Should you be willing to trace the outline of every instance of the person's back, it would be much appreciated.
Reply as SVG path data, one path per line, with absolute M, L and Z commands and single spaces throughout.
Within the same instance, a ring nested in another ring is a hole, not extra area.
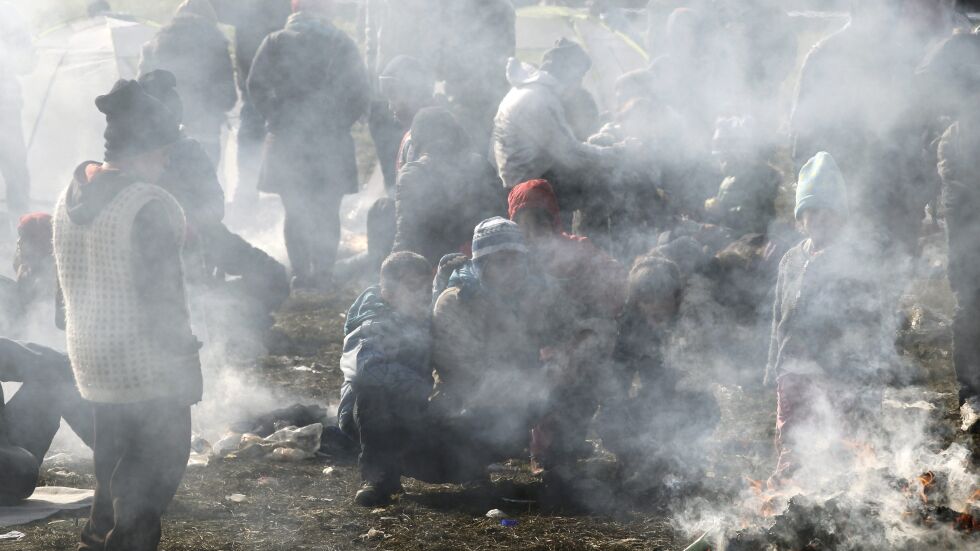
M 349 36 L 325 19 L 300 11 L 291 16 L 285 28 L 267 37 L 254 61 L 249 79 L 249 91 L 258 108 L 266 116 L 270 132 L 305 138 L 307 133 L 317 130 L 332 132 L 347 132 L 367 107 L 367 79 L 358 55 L 357 46 Z
M 160 68 L 169 71 L 176 75 L 178 91 L 183 101 L 183 120 L 187 133 L 208 145 L 216 163 L 219 151 L 221 127 L 225 120 L 226 113 L 233 108 L 238 98 L 228 41 L 218 27 L 215 12 L 207 0 L 186 0 L 178 9 L 172 21 L 160 31 L 156 37 L 144 46 L 139 69 L 141 75 Z
M 887 83 L 891 64 L 886 63 L 888 48 L 882 39 L 868 36 L 852 23 L 817 43 L 807 55 L 801 70 L 791 121 L 796 159 L 801 163 L 818 151 L 828 151 L 838 159 L 843 170 L 850 171 L 857 169 L 865 151 L 866 133 L 876 127 L 884 127 L 892 123 L 894 115 L 882 110 L 896 108 L 896 103 L 887 100 L 884 94 L 894 94 L 898 90 L 889 90 Z
M 327 0 L 293 0 L 294 12 L 283 29 L 266 38 L 255 57 L 248 80 L 249 97 L 266 122 L 268 130 L 259 181 L 260 191 L 279 194 L 286 212 L 284 232 L 295 284 L 304 287 L 329 285 L 340 238 L 340 203 L 343 196 L 358 190 L 358 169 L 351 127 L 368 109 L 370 94 L 366 70 L 355 42 L 329 21 L 331 3 Z
M 520 183 L 543 175 L 554 166 L 555 161 L 547 150 L 547 143 L 552 137 L 550 132 L 563 131 L 571 138 L 574 134 L 565 119 L 560 97 L 549 80 L 544 81 L 522 84 L 514 87 L 502 100 L 496 116 L 493 136 L 494 152 L 501 177 L 506 187 L 510 188 Z
M 469 154 L 457 164 L 447 164 L 426 156 L 402 168 L 396 189 L 398 221 L 394 250 L 411 250 L 421 254 L 434 264 L 445 254 L 465 251 L 468 247 L 473 227 L 480 221 L 492 215 L 503 213 L 502 192 L 493 169 L 485 159 L 476 154 Z
M 446 109 L 438 108 L 427 108 L 420 111 L 413 122 L 411 133 L 413 143 L 422 156 L 418 161 L 409 163 L 401 169 L 395 190 L 397 219 L 397 229 L 394 251 L 409 250 L 422 254 L 434 266 L 446 254 L 468 250 L 473 228 L 482 220 L 504 213 L 503 191 L 492 167 L 486 159 L 468 150 L 465 132 Z
M 235 60 L 239 85 L 243 93 L 246 91 L 246 83 L 254 57 L 263 40 L 269 35 L 283 28 L 291 12 L 289 0 L 210 0 L 216 12 L 219 21 L 235 28 L 234 44 L 235 48 Z

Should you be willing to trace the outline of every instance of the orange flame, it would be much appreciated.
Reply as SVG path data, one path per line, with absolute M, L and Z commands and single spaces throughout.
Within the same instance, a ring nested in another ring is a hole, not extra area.
M 916 478 L 920 484 L 919 495 L 922 501 L 927 504 L 929 503 L 928 493 L 930 492 L 935 483 L 935 474 L 931 471 L 927 471 Z

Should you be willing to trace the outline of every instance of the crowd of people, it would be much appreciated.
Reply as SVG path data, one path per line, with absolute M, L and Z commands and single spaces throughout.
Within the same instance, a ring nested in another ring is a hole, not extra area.
M 41 462 L 62 417 L 94 451 L 97 491 L 80 549 L 156 549 L 161 518 L 181 479 L 189 455 L 191 406 L 202 399 L 202 368 L 189 310 L 197 285 L 234 280 L 263 320 L 294 290 L 333 291 L 350 284 L 367 284 L 346 314 L 338 426 L 357 450 L 362 484 L 353 501 L 368 508 L 388 504 L 406 476 L 433 483 L 484 483 L 489 464 L 526 455 L 555 498 L 573 502 L 577 461 L 592 454 L 591 434 L 616 456 L 623 494 L 643 494 L 668 472 L 694 482 L 705 444 L 721 416 L 711 392 L 687 380 L 694 371 L 677 349 L 701 335 L 765 326 L 736 347 L 715 352 L 747 365 L 748 378 L 776 388 L 778 462 L 768 484 L 777 489 L 797 473 L 819 405 L 828 404 L 859 431 L 873 425 L 884 385 L 901 383 L 891 368 L 899 296 L 913 278 L 922 235 L 946 229 L 949 282 L 957 301 L 952 353 L 961 401 L 980 399 L 980 242 L 975 212 L 980 205 L 980 123 L 974 122 L 980 78 L 980 39 L 952 1 L 907 0 L 851 2 L 848 23 L 813 46 L 795 75 L 796 43 L 787 15 L 764 2 L 651 2 L 646 8 L 594 1 L 589 7 L 612 27 L 648 20 L 650 64 L 616 80 L 614 105 L 601 109 L 583 82 L 594 64 L 608 63 L 571 39 L 560 39 L 534 64 L 516 59 L 515 6 L 507 0 L 365 1 L 363 45 L 334 23 L 331 0 L 186 0 L 143 51 L 137 80 L 122 80 L 94 102 L 106 120 L 104 160 L 82 162 L 51 214 L 29 213 L 15 74 L 31 70 L 30 34 L 6 6 L 0 18 L 0 155 L 9 211 L 19 218 L 15 281 L 3 288 L 4 334 L 13 335 L 19 318 L 36 301 L 49 301 L 66 338 L 67 353 L 0 338 L 0 380 L 25 383 L 0 412 L 0 503 L 17 503 L 33 492 Z M 236 102 L 242 103 L 238 134 L 239 200 L 255 206 L 256 190 L 281 197 L 290 271 L 223 224 L 225 197 L 216 174 L 223 125 Z M 338 260 L 342 198 L 360 189 L 353 125 L 367 122 L 387 191 L 368 211 L 366 253 Z M 779 101 L 781 84 L 798 81 L 791 107 Z M 236 27 L 232 45 L 218 27 L 219 21 Z

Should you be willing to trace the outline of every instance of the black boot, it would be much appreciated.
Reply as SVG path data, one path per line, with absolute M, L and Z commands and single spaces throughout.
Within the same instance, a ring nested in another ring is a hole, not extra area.
M 404 491 L 398 478 L 381 482 L 371 482 L 367 481 L 363 483 L 361 489 L 356 493 L 354 501 L 357 505 L 364 507 L 376 507 L 385 506 L 391 503 L 393 495 Z

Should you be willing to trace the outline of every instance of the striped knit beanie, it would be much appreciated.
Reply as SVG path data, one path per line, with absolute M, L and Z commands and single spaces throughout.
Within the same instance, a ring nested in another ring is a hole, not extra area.
M 475 227 L 472 243 L 472 259 L 476 260 L 495 253 L 507 251 L 522 253 L 528 252 L 523 233 L 516 223 L 498 216 L 483 221 Z

